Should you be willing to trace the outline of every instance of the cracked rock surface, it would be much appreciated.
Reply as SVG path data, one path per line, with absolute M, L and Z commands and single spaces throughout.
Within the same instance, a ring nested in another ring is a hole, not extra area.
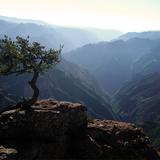
M 52 101 L 54 100 L 39 100 L 32 108 L 34 109 L 29 111 L 21 110 L 11 110 L 4 112 L 0 115 L 0 160 L 41 160 L 64 159 L 92 159 L 127 160 L 159 160 L 159 156 L 158 153 L 151 145 L 150 139 L 144 134 L 143 129 L 137 127 L 133 124 L 108 120 L 91 119 L 86 116 L 86 109 L 83 105 L 76 103 Z

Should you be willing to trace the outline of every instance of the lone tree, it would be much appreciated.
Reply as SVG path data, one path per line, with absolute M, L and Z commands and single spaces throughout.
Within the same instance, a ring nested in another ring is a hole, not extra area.
M 30 86 L 33 90 L 33 94 L 31 98 L 28 100 L 23 102 L 23 107 L 29 107 L 37 101 L 39 94 L 39 90 L 37 86 L 36 85 L 37 80 L 40 74 L 46 71 L 50 68 L 56 65 L 60 60 L 60 54 L 62 49 L 61 45 L 59 50 L 51 49 L 46 50 L 44 46 L 43 47 L 40 43 L 34 42 L 30 42 L 28 37 L 25 39 L 21 37 L 18 36 L 14 42 L 11 38 L 7 37 L 9 36 L 4 36 L 4 38 L 0 40 L 0 75 L 6 76 L 11 74 L 20 75 L 24 73 L 32 73 L 33 75 L 32 79 L 28 82 Z

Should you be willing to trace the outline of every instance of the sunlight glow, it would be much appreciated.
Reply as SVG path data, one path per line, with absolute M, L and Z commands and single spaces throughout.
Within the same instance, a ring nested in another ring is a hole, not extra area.
M 0 0 L 0 15 L 28 19 L 42 20 L 49 23 L 58 25 L 69 26 L 84 27 L 107 28 L 120 30 L 124 32 L 131 31 L 156 30 L 160 30 L 160 0 L 4 0 Z

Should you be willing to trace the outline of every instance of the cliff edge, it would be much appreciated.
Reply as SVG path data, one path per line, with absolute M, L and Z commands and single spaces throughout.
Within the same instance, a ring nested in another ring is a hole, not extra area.
M 150 145 L 150 139 L 146 136 L 141 128 L 138 128 L 133 124 L 108 120 L 89 119 L 86 114 L 86 108 L 81 104 L 66 102 L 61 102 L 50 100 L 39 100 L 32 108 L 34 109 L 30 111 L 20 110 L 11 110 L 4 112 L 0 115 L 0 160 L 36 160 L 69 159 L 98 159 L 121 160 L 159 160 L 160 158 L 157 151 Z

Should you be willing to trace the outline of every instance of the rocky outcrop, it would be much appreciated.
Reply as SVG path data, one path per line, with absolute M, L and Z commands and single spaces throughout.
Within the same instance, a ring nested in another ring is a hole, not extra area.
M 80 151 L 78 157 L 89 159 L 92 157 L 92 159 L 106 159 L 113 160 L 111 159 L 118 160 L 145 160 L 143 159 L 152 160 L 159 160 L 157 152 L 154 148 L 151 147 L 149 138 L 145 135 L 142 129 L 143 128 L 138 128 L 133 124 L 122 122 L 113 121 L 109 120 L 105 120 L 93 119 L 88 122 L 87 132 L 80 138 L 79 139 L 78 143 L 76 140 L 76 147 L 73 147 L 79 150 Z M 78 154 L 77 150 L 76 152 L 76 156 Z
M 148 137 L 146 137 L 141 128 L 137 128 L 135 125 L 127 123 L 108 120 L 87 119 L 86 108 L 80 104 L 65 102 L 61 102 L 50 100 L 42 100 L 37 102 L 33 107 L 32 105 L 33 110 L 27 111 L 17 109 L 4 112 L 0 115 L 0 159 L 7 160 L 41 160 L 64 159 L 90 159 L 131 160 L 135 159 L 140 160 L 146 159 L 149 160 L 159 160 L 158 153 L 150 145 L 150 141 Z

